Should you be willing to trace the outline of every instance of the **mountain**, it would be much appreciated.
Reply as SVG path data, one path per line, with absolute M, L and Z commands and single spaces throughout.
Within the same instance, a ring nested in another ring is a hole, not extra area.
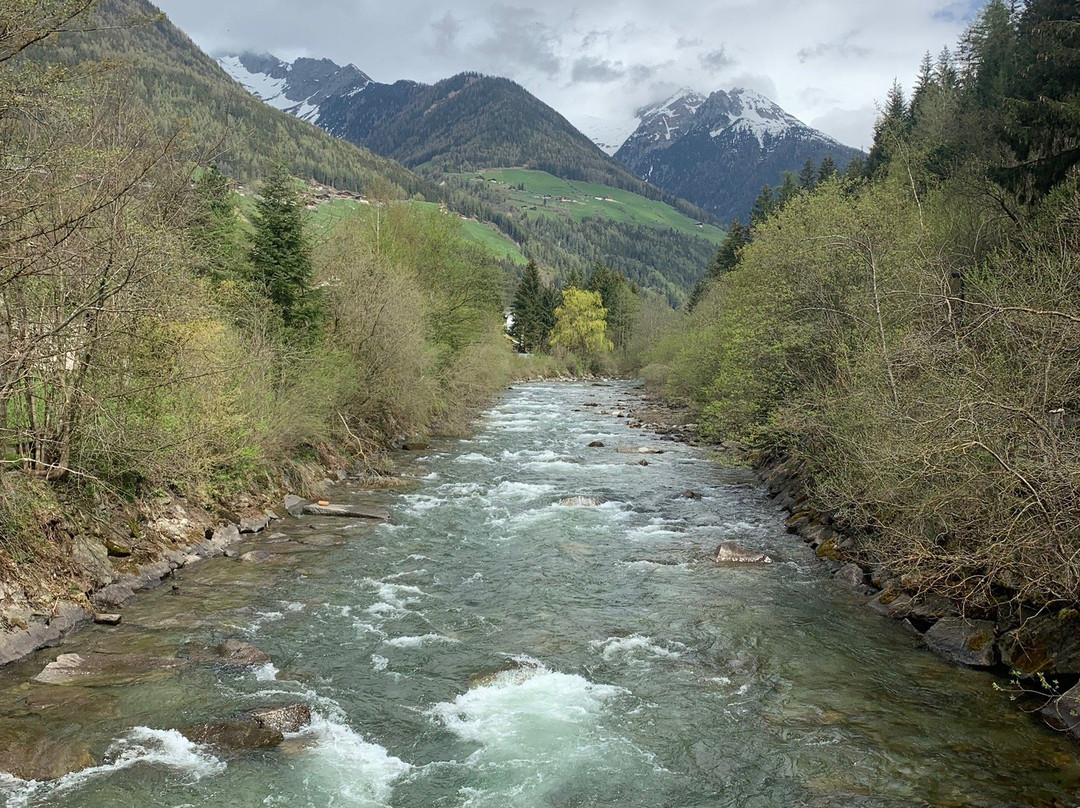
M 218 64 L 169 21 L 148 0 L 106 0 L 96 6 L 85 30 L 64 34 L 49 46 L 47 58 L 67 65 L 87 61 L 106 61 L 128 72 L 127 88 L 161 131 L 181 131 L 184 141 L 194 146 L 193 158 L 205 163 L 213 162 L 237 180 L 247 181 L 266 176 L 275 164 L 285 164 L 294 175 L 357 193 L 367 193 L 373 186 L 393 197 L 436 194 L 434 184 L 393 161 L 332 137 L 317 128 L 259 102 L 222 72 Z M 312 69 L 310 84 L 317 84 L 330 74 Z M 318 96 L 317 90 L 310 90 L 307 98 Z
M 712 219 L 707 213 L 637 178 L 628 169 L 600 149 L 565 118 L 512 80 L 475 73 L 462 73 L 431 85 L 402 80 L 389 85 L 374 82 L 353 65 L 341 67 L 328 60 L 300 59 L 290 65 L 267 54 L 242 53 L 217 57 L 219 65 L 244 87 L 273 106 L 303 116 L 331 134 L 395 160 L 408 167 L 436 173 L 460 173 L 496 167 L 512 167 L 544 171 L 563 179 L 594 183 L 632 191 L 648 198 L 662 200 L 695 219 Z
M 786 171 L 798 171 L 809 158 L 817 163 L 829 155 L 842 171 L 851 160 L 864 154 L 806 125 L 761 94 L 747 89 L 714 92 L 707 97 L 685 88 L 669 98 L 638 111 L 639 125 L 613 155 L 640 178 L 698 205 L 724 220 L 739 219 L 746 222 L 754 201 L 764 185 L 779 186 Z
M 269 54 L 246 54 L 218 58 L 218 63 L 230 76 L 253 95 L 274 107 L 311 123 L 317 123 L 321 113 L 321 105 L 333 97 L 358 93 L 373 83 L 372 79 L 353 65 L 342 67 L 327 59 L 299 58 L 291 64 L 284 62 Z

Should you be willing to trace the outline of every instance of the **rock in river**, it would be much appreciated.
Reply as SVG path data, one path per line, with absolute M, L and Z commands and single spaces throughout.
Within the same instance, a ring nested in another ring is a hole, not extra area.
M 924 635 L 924 640 L 928 648 L 948 660 L 963 665 L 978 667 L 990 667 L 997 663 L 998 659 L 995 643 L 994 622 L 982 620 L 967 620 L 957 617 L 946 617 L 934 624 Z
M 218 649 L 221 658 L 229 665 L 242 666 L 252 666 L 265 665 L 271 661 L 271 657 L 265 652 L 248 643 L 233 639 L 228 639 Z
M 266 727 L 252 719 L 243 720 L 205 723 L 180 730 L 182 734 L 194 743 L 211 745 L 225 751 L 241 751 L 271 749 L 281 744 L 284 739 L 282 732 Z
M 66 685 L 76 685 L 89 687 L 121 685 L 158 680 L 169 676 L 185 663 L 180 659 L 152 657 L 138 654 L 67 653 L 59 655 L 56 660 L 49 664 L 33 680 L 43 684 Z
M 302 506 L 302 513 L 310 515 L 344 517 L 366 519 L 378 521 L 388 521 L 390 514 L 385 508 L 349 504 L 332 504 L 322 505 L 311 503 Z
M 719 545 L 716 551 L 715 559 L 718 564 L 769 564 L 773 561 L 769 556 L 759 551 L 747 548 L 735 542 L 725 541 Z
M 311 710 L 307 705 L 295 703 L 274 707 L 265 707 L 251 711 L 251 716 L 255 722 L 267 729 L 283 733 L 297 733 L 311 722 Z

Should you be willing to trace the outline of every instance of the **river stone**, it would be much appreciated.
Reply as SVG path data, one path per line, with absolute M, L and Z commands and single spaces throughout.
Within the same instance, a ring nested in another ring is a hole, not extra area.
M 105 587 L 93 594 L 91 598 L 94 605 L 99 609 L 120 606 L 134 595 L 134 591 L 131 586 L 124 583 L 116 583 Z
M 211 722 L 179 730 L 182 734 L 194 743 L 214 746 L 226 751 L 247 751 L 271 749 L 279 745 L 284 739 L 283 734 L 279 731 L 263 726 L 254 720 L 240 720 L 238 721 Z
M 265 652 L 248 643 L 233 639 L 228 639 L 217 648 L 219 654 L 227 664 L 239 666 L 255 666 L 267 664 L 271 661 L 271 657 Z
M 96 762 L 91 754 L 89 744 L 84 740 L 53 737 L 41 727 L 6 723 L 0 727 L 0 769 L 23 780 L 46 781 L 58 779 L 68 774 L 94 766 Z
M 6 634 L 0 634 L 0 665 L 4 665 L 22 658 L 40 648 L 52 646 L 59 643 L 62 633 L 58 627 L 35 621 L 24 630 Z
M 286 494 L 283 503 L 286 512 L 295 517 L 299 517 L 302 513 L 305 505 L 311 504 L 311 501 L 293 494 Z
M 750 549 L 732 541 L 725 541 L 718 546 L 715 555 L 715 561 L 719 564 L 771 564 L 772 560 L 769 556 L 757 550 Z
M 701 500 L 704 496 L 699 492 L 691 490 L 686 490 L 679 496 L 682 498 L 694 500 Z
M 254 710 L 250 714 L 254 721 L 265 728 L 282 733 L 294 733 L 300 731 L 311 722 L 311 711 L 308 705 L 297 703 L 273 707 L 266 707 Z
M 605 444 L 601 441 L 595 440 L 588 444 L 588 448 L 604 448 Z
M 1051 700 L 1042 708 L 1041 712 L 1048 724 L 1058 730 L 1067 732 L 1075 738 L 1080 739 L 1080 683 L 1060 696 Z
M 1027 618 L 1020 627 L 1007 631 L 1000 639 L 998 645 L 1004 662 L 1012 668 L 1027 674 L 1039 672 L 1047 674 L 1080 674 L 1080 614 L 1070 608 L 1053 615 L 1043 615 Z
M 245 553 L 239 556 L 238 561 L 245 563 L 260 563 L 267 560 L 271 557 L 269 553 L 263 550 L 253 550 Z
M 326 505 L 308 504 L 302 507 L 302 513 L 311 515 L 356 518 L 380 521 L 387 521 L 390 517 L 389 511 L 384 508 L 378 507 L 349 504 L 330 504 Z
M 603 498 L 582 496 L 572 496 L 560 500 L 557 504 L 561 506 L 572 507 L 595 507 L 600 505 L 604 502 Z
M 130 544 L 114 536 L 108 535 L 102 540 L 108 556 L 121 557 L 126 557 L 132 555 L 132 548 Z
M 112 583 L 115 579 L 115 574 L 109 561 L 109 553 L 105 546 L 100 542 L 92 538 L 84 536 L 80 536 L 75 539 L 72 554 L 72 558 L 77 565 L 86 571 L 95 587 L 100 587 Z
M 959 664 L 975 667 L 991 667 L 997 663 L 998 657 L 995 641 L 994 622 L 984 620 L 968 620 L 958 617 L 946 617 L 934 624 L 924 635 L 924 640 L 928 648 L 949 661 Z
M 865 572 L 858 564 L 851 562 L 839 568 L 833 575 L 834 579 L 851 588 L 857 588 L 863 586 L 865 582 Z
M 89 687 L 112 686 L 154 681 L 171 676 L 176 669 L 184 664 L 182 660 L 171 658 L 162 658 L 131 654 L 68 653 L 59 655 L 56 660 L 50 663 L 33 679 L 38 683 L 58 685 L 75 685 Z
M 261 517 L 252 517 L 241 519 L 238 526 L 240 534 L 249 534 L 258 533 L 264 530 L 270 522 L 269 517 L 265 515 Z
M 93 615 L 93 623 L 98 624 L 112 626 L 119 625 L 122 619 L 121 615 L 117 613 L 104 613 L 98 612 Z
M 616 449 L 617 453 L 628 454 L 663 454 L 665 450 L 649 447 L 642 446 L 636 447 L 625 447 L 621 446 Z

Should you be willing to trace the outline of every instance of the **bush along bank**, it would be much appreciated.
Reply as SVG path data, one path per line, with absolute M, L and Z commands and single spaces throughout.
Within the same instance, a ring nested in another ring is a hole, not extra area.
M 903 563 L 884 563 L 873 555 L 873 539 L 838 523 L 834 514 L 814 506 L 814 482 L 805 463 L 752 451 L 750 458 L 769 495 L 788 513 L 787 531 L 799 535 L 829 568 L 835 581 L 865 598 L 868 607 L 880 614 L 902 622 L 906 630 L 919 636 L 927 649 L 954 664 L 990 671 L 1009 683 L 995 686 L 1010 691 L 1027 711 L 1038 712 L 1050 727 L 1066 732 L 1080 742 L 1080 613 L 1075 604 L 1037 605 L 1020 601 L 1012 591 L 998 590 L 997 603 L 974 607 L 948 598 L 902 572 Z

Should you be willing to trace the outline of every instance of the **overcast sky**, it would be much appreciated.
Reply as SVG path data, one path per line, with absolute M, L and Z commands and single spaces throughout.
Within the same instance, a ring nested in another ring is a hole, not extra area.
M 632 118 L 635 110 L 685 85 L 703 93 L 742 86 L 758 90 L 807 123 L 851 145 L 868 149 L 877 108 L 895 77 L 909 88 L 923 53 L 953 46 L 983 0 L 531 0 L 528 4 L 513 0 L 288 0 L 158 0 L 166 14 L 207 52 L 268 51 L 288 61 L 298 56 L 325 57 L 341 64 L 353 63 L 380 83 L 406 78 L 430 83 L 468 69 L 512 78 L 579 126 L 585 115 L 618 120 Z

